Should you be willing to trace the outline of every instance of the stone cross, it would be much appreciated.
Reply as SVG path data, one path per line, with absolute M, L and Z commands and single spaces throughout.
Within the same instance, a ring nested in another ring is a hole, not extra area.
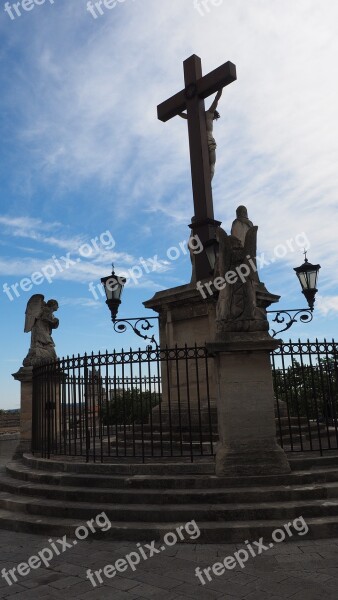
M 187 110 L 193 195 L 194 201 L 194 222 L 191 227 L 195 235 L 199 236 L 203 245 L 215 236 L 215 229 L 220 223 L 214 219 L 212 191 L 205 113 L 205 105 L 204 100 L 211 95 L 236 80 L 236 66 L 229 61 L 203 77 L 201 60 L 197 55 L 193 55 L 184 62 L 185 89 L 175 95 L 158 106 L 158 117 L 161 121 L 165 122 Z M 210 268 L 205 251 L 203 253 L 196 255 L 196 277 L 197 281 L 208 277 L 210 273 Z

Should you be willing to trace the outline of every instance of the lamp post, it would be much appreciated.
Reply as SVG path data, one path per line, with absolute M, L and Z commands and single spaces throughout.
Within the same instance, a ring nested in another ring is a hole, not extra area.
M 303 323 L 308 323 L 312 321 L 314 308 L 315 296 L 318 290 L 317 285 L 319 271 L 321 267 L 320 264 L 314 265 L 308 262 L 307 255 L 307 251 L 304 252 L 305 258 L 304 263 L 299 267 L 294 268 L 301 285 L 303 295 L 304 295 L 307 301 L 309 308 L 299 309 L 291 309 L 276 311 L 267 311 L 267 313 L 276 315 L 273 321 L 280 324 L 284 324 L 284 328 L 278 331 L 272 329 L 272 335 L 273 337 L 291 328 L 293 324 L 299 320 Z
M 106 303 L 108 306 L 111 314 L 111 318 L 114 325 L 114 331 L 117 333 L 124 333 L 129 325 L 133 329 L 134 333 L 143 339 L 148 340 L 158 349 L 158 344 L 153 334 L 150 338 L 145 332 L 153 328 L 153 326 L 149 321 L 154 320 L 159 321 L 158 317 L 123 319 L 117 319 L 118 310 L 121 303 L 121 298 L 124 287 L 126 283 L 126 278 L 115 274 L 113 264 L 113 270 L 111 275 L 100 279 L 104 288 L 107 300 Z

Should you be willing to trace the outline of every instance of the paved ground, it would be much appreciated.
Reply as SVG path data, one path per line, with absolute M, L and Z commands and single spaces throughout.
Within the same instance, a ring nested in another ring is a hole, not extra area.
M 164 600 L 211 600 L 215 599 L 234 600 L 238 599 L 253 600 L 338 600 L 338 539 L 312 542 L 298 536 L 293 543 L 282 543 L 256 557 L 249 560 L 244 569 L 237 567 L 219 576 L 213 575 L 212 581 L 202 586 L 195 574 L 196 567 L 205 568 L 234 554 L 241 546 L 227 545 L 206 545 L 184 544 L 168 547 L 159 554 L 140 562 L 135 572 L 129 569 L 108 580 L 103 574 L 103 583 L 94 588 L 86 576 L 87 570 L 96 571 L 138 550 L 136 543 L 118 543 L 96 538 L 95 534 L 84 541 L 78 541 L 59 555 L 52 558 L 49 568 L 37 568 L 25 576 L 17 575 L 18 582 L 9 586 L 5 579 L 0 576 L 0 599 L 21 600 L 75 599 L 94 600 L 134 600 L 141 599 Z M 0 530 L 0 574 L 4 568 L 8 571 L 27 561 L 45 548 L 51 548 L 50 537 L 3 531 Z M 0 464 L 5 465 L 13 449 L 6 445 L 0 453 Z M 62 550 L 60 544 L 56 544 L 55 548 Z M 0 477 L 3 469 L 0 465 Z
M 24 577 L 18 575 L 18 582 L 10 586 L 0 577 L 0 598 L 15 600 L 46 599 L 55 599 L 122 600 L 150 599 L 161 600 L 186 600 L 190 598 L 205 600 L 221 598 L 227 600 L 241 599 L 250 600 L 276 600 L 280 599 L 307 600 L 336 600 L 338 596 L 338 540 L 310 542 L 303 539 L 288 544 L 284 543 L 249 561 L 244 569 L 238 568 L 216 577 L 205 586 L 200 585 L 195 574 L 196 566 L 205 567 L 222 560 L 236 551 L 236 547 L 227 545 L 178 545 L 170 548 L 140 564 L 135 572 L 128 570 L 110 579 L 104 578 L 104 584 L 94 588 L 86 577 L 87 568 L 96 571 L 137 549 L 134 543 L 116 543 L 93 537 L 85 541 L 80 542 L 51 561 L 50 568 L 39 568 Z M 50 545 L 46 536 L 0 531 L 0 569 L 11 569 Z

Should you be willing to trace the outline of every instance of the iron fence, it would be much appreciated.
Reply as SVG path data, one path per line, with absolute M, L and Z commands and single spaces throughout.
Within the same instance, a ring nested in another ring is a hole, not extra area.
M 214 455 L 214 442 L 215 400 L 210 398 L 209 379 L 209 360 L 206 349 L 195 346 L 190 348 L 131 350 L 127 352 L 67 357 L 54 363 L 35 368 L 33 376 L 33 419 L 32 452 L 43 457 L 59 456 L 84 457 L 87 462 L 132 457 L 141 459 L 161 457 L 182 457 L 193 461 L 196 456 Z
M 338 408 L 338 345 L 334 340 L 319 342 L 319 340 L 302 342 L 296 342 L 283 343 L 272 355 L 273 374 L 276 403 L 277 433 L 277 440 L 286 451 L 296 452 L 319 451 L 322 455 L 324 451 L 338 449 L 338 424 L 337 420 Z
M 211 360 L 205 347 L 152 349 L 71 357 L 33 369 L 33 421 L 32 452 L 43 457 L 64 456 L 83 458 L 87 461 L 107 461 L 132 457 L 144 461 L 149 458 L 178 457 L 192 461 L 197 457 L 212 456 L 218 439 L 217 430 L 216 392 Z M 271 360 L 275 395 L 276 431 L 279 444 L 288 452 L 321 452 L 338 449 L 338 344 L 334 342 L 304 341 L 282 343 L 271 356 Z

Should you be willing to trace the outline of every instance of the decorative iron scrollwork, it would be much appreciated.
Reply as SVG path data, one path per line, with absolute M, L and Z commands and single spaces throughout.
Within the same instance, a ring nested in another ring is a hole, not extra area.
M 154 328 L 154 326 L 149 322 L 152 320 L 160 321 L 158 317 L 149 317 L 147 318 L 118 319 L 114 323 L 114 331 L 117 333 L 125 333 L 128 327 L 131 327 L 135 334 L 145 340 L 149 340 L 150 342 L 148 349 L 151 350 L 153 349 L 152 345 L 158 350 L 159 346 L 154 334 L 151 337 L 145 333 Z
M 277 331 L 275 329 L 271 329 L 272 337 L 275 337 L 279 334 L 291 328 L 293 324 L 299 321 L 303 323 L 310 323 L 313 319 L 313 311 L 310 309 L 296 309 L 292 310 L 267 311 L 268 314 L 274 314 L 277 316 L 271 321 L 280 324 L 284 324 L 283 328 Z

